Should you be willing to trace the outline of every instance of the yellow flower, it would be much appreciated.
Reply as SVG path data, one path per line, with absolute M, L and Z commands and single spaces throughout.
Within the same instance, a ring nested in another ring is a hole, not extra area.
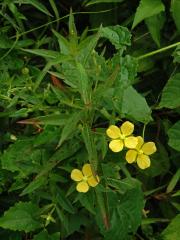
M 132 135 L 132 134 L 134 130 L 134 126 L 131 122 L 127 121 L 120 126 L 120 128 L 114 125 L 112 125 L 107 129 L 106 134 L 112 139 L 109 144 L 109 148 L 114 152 L 121 152 L 124 146 L 128 148 L 135 148 L 138 142 L 137 138 L 133 136 Z
M 153 154 L 157 150 L 154 142 L 150 142 L 144 143 L 143 137 L 139 136 L 136 138 L 138 139 L 138 143 L 135 149 L 129 150 L 127 151 L 126 155 L 126 159 L 128 163 L 138 162 L 137 163 L 137 165 L 140 167 L 138 168 L 145 169 L 147 168 L 151 165 L 149 155 Z
M 84 193 L 88 191 L 89 190 L 89 186 L 94 187 L 99 183 L 99 178 L 98 176 L 94 177 L 90 164 L 85 164 L 82 169 L 82 171 L 81 171 L 78 169 L 73 169 L 71 173 L 71 179 L 77 182 L 79 182 L 76 187 L 76 189 L 78 192 L 82 192 Z

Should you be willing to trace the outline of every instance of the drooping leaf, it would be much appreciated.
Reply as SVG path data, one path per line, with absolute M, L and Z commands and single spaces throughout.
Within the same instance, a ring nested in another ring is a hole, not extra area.
M 180 34 L 180 13 L 179 15 L 180 9 L 180 1 L 178 0 L 172 0 L 171 3 L 171 9 L 173 18 L 175 22 L 177 28 Z
M 20 4 L 29 4 L 33 6 L 39 10 L 40 11 L 46 14 L 47 15 L 52 16 L 48 10 L 40 1 L 36 0 L 22 0 L 24 1 L 19 1 Z
M 0 227 L 7 229 L 9 229 L 15 231 L 23 231 L 28 232 L 33 231 L 42 227 L 40 219 L 40 211 L 38 207 L 32 203 L 30 202 L 18 202 L 12 207 L 8 209 L 0 219 Z
M 180 107 L 180 93 L 179 95 L 180 87 L 180 73 L 177 73 L 169 79 L 164 88 L 162 94 L 161 100 L 159 104 L 159 107 L 162 108 L 164 107 L 172 109 L 179 107 Z
M 114 3 L 112 2 L 116 3 L 119 3 L 125 1 L 123 0 L 90 0 L 84 5 L 87 6 L 88 6 L 101 3 Z
M 160 47 L 161 39 L 161 31 L 163 27 L 165 21 L 165 17 L 162 13 L 161 11 L 161 13 L 154 15 L 146 19 L 145 18 L 145 22 L 150 32 L 153 39 L 157 45 L 159 47 Z
M 136 11 L 135 16 L 132 27 L 132 29 L 136 27 L 140 22 L 154 15 L 158 14 L 163 11 L 165 10 L 165 8 L 161 0 L 141 0 L 139 5 Z
M 122 114 L 126 117 L 129 118 L 131 118 L 138 121 L 146 123 L 151 120 L 151 110 L 148 105 L 144 97 L 139 94 L 134 88 L 130 86 L 124 92 L 122 100 L 122 108 L 120 112 Z
M 180 151 L 180 121 L 177 121 L 168 131 L 169 140 L 168 142 L 169 146 L 170 146 L 175 149 L 175 150 Z

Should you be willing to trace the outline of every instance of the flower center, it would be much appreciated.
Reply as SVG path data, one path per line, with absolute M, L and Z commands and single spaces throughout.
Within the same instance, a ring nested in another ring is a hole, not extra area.
M 83 181 L 87 182 L 88 178 L 89 177 L 85 176 L 83 177 Z
M 124 134 L 120 134 L 121 141 L 122 140 L 124 140 L 126 138 Z
M 143 154 L 143 150 L 140 149 L 138 152 L 138 154 L 141 154 L 139 155 Z

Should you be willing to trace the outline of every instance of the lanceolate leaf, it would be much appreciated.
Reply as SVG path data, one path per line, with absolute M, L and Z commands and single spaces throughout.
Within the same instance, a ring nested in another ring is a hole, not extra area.
M 180 13 L 179 15 L 180 11 L 180 1 L 178 0 L 172 0 L 171 3 L 171 5 L 172 15 L 176 25 L 179 32 L 180 34 Z
M 96 147 L 92 133 L 90 127 L 86 124 L 84 124 L 82 130 L 82 134 L 86 148 L 88 153 L 89 161 L 92 165 L 93 170 L 96 171 L 97 169 L 98 161 L 97 156 L 97 152 Z
M 134 21 L 132 27 L 132 29 L 136 27 L 140 22 L 147 18 L 160 13 L 161 12 L 165 10 L 165 8 L 161 0 L 141 0 L 139 5 L 136 11 Z
M 165 17 L 162 13 L 161 11 L 161 13 L 154 15 L 146 19 L 145 22 L 150 32 L 153 39 L 157 45 L 159 47 L 160 47 L 161 37 L 161 31 L 163 27 L 165 21 Z
M 101 3 L 114 3 L 112 2 L 116 3 L 119 3 L 125 1 L 123 0 L 89 0 L 86 4 L 86 6 L 88 6 Z
M 25 0 L 21 1 L 17 1 L 24 4 L 31 4 L 32 5 L 39 10 L 47 15 L 52 16 L 45 6 L 39 1 L 37 0 Z
M 65 140 L 76 132 L 77 128 L 77 126 L 83 114 L 81 111 L 80 112 L 76 112 L 71 115 L 67 121 L 62 131 L 60 140 L 58 146 L 59 148 Z
M 42 227 L 40 219 L 40 211 L 38 207 L 32 203 L 30 202 L 18 202 L 18 203 L 5 212 L 3 216 L 0 219 L 0 227 L 7 229 L 9 229 L 15 231 L 23 231 L 28 232 L 33 231 Z

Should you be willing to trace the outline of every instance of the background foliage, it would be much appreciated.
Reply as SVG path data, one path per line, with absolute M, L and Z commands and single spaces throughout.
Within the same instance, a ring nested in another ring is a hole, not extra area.
M 0 204 L 1 208 L 0 227 L 0 238 L 8 240 L 33 240 L 86 239 L 153 240 L 157 239 L 176 240 L 180 234 L 179 195 L 178 183 L 180 175 L 179 165 L 180 147 L 180 70 L 179 66 L 180 56 L 180 0 L 150 0 L 90 0 L 84 1 L 76 0 L 62 1 L 18 0 L 0 0 L 0 7 L 0 163 Z M 108 139 L 105 132 L 110 124 L 118 125 L 127 119 L 134 123 L 136 135 L 144 135 L 146 141 L 155 141 L 158 151 L 152 156 L 151 167 L 145 170 L 140 170 L 134 165 L 127 165 L 124 159 L 124 152 L 114 154 L 108 148 Z M 90 162 L 101 178 L 100 184 L 85 194 L 76 192 L 75 183 L 69 178 L 73 168 L 81 169 L 86 162 Z

